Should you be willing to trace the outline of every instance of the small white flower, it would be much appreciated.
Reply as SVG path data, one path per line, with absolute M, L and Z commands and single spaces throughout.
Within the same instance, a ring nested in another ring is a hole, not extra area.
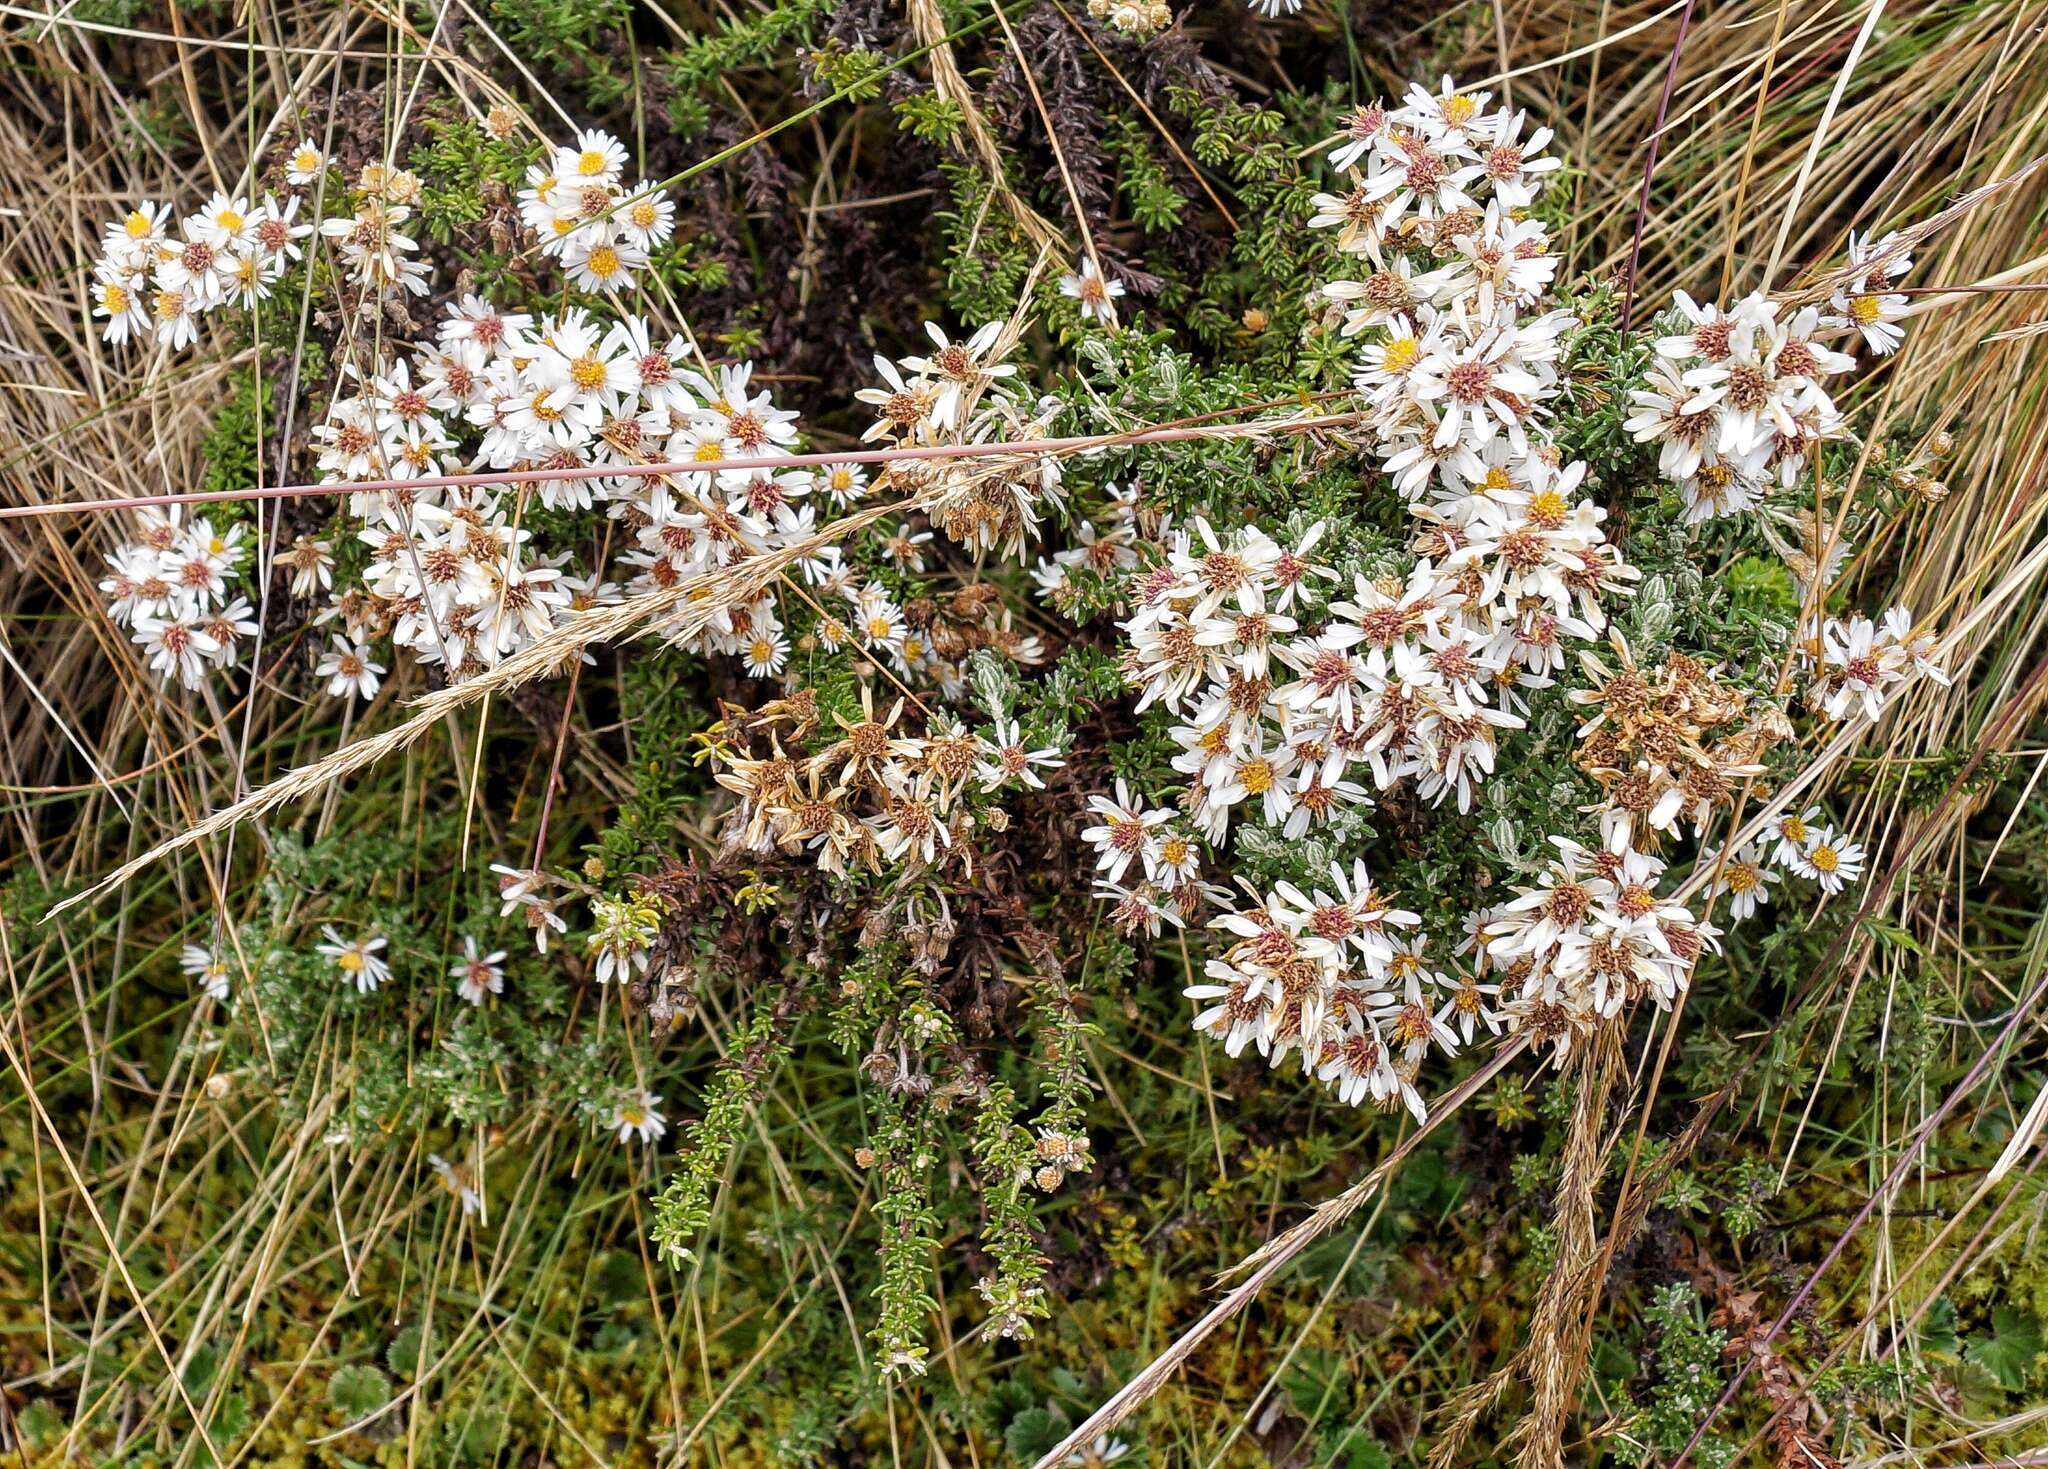
M 624 1144 L 635 1138 L 644 1143 L 654 1143 L 667 1133 L 667 1122 L 658 1105 L 663 1099 L 660 1095 L 642 1091 L 615 1105 L 607 1126 L 614 1130 L 619 1143 Z
M 168 683 L 175 680 L 188 690 L 198 688 L 211 658 L 221 651 L 221 644 L 192 616 L 175 614 L 167 617 L 137 616 L 132 639 L 145 648 L 150 666 Z
M 1769 887 L 1781 879 L 1779 873 L 1765 864 L 1755 844 L 1751 842 L 1729 856 L 1713 889 L 1714 894 L 1728 896 L 1730 917 L 1737 920 L 1748 919 L 1760 905 L 1769 901 Z
M 1121 282 L 1105 278 L 1091 255 L 1081 261 L 1078 273 L 1062 276 L 1058 284 L 1062 294 L 1077 301 L 1082 319 L 1100 321 L 1104 326 L 1114 327 L 1118 321 L 1114 302 L 1126 293 Z
M 1772 860 L 1782 866 L 1789 866 L 1796 870 L 1819 831 L 1825 829 L 1821 824 L 1822 812 L 1820 806 L 1810 806 L 1802 812 L 1785 811 L 1778 816 L 1774 827 L 1776 842 L 1772 852 Z
M 185 973 L 197 980 L 206 994 L 217 1001 L 226 1001 L 229 995 L 229 972 L 225 959 L 212 948 L 196 945 L 184 945 L 181 954 L 181 967 Z
M 485 954 L 474 936 L 465 935 L 463 946 L 463 958 L 449 968 L 450 976 L 458 981 L 457 992 L 461 999 L 473 1006 L 481 1006 L 486 994 L 503 994 L 505 950 L 498 950 Z
M 288 158 L 285 176 L 288 182 L 296 186 L 306 186 L 315 182 L 326 165 L 324 155 L 308 135 L 301 141 Z
M 1087 1446 L 1075 1450 L 1060 1461 L 1059 1469 L 1099 1469 L 1124 1457 L 1129 1451 L 1129 1445 L 1123 1440 L 1106 1433 L 1098 1436 Z
M 327 680 L 327 693 L 334 698 L 362 697 L 365 701 L 375 697 L 386 668 L 370 658 L 367 646 L 336 635 L 331 650 L 324 653 L 315 670 L 316 677 Z
M 627 150 L 621 141 L 607 132 L 591 129 L 580 133 L 573 148 L 560 150 L 556 159 L 557 173 L 579 185 L 595 183 L 612 183 L 617 180 L 627 159 Z
M 1120 776 L 1116 782 L 1114 799 L 1099 795 L 1089 797 L 1088 812 L 1101 818 L 1098 824 L 1083 829 L 1081 838 L 1098 851 L 1098 867 L 1110 883 L 1121 882 L 1131 862 L 1142 856 L 1155 828 L 1172 819 L 1173 812 L 1164 809 L 1142 810 L 1137 806 L 1124 779 Z
M 377 953 L 387 946 L 388 941 L 383 935 L 374 933 L 354 939 L 344 939 L 332 925 L 323 925 L 322 930 L 326 942 L 316 945 L 316 952 L 329 959 L 347 983 L 352 983 L 360 993 L 372 993 L 392 975 L 388 963 Z
M 765 679 L 780 675 L 785 665 L 790 646 L 787 638 L 780 630 L 763 629 L 757 631 L 749 637 L 742 655 L 743 663 L 750 677 Z
M 427 1161 L 443 1188 L 457 1199 L 464 1216 L 475 1216 L 481 1212 L 483 1200 L 480 1193 L 471 1183 L 465 1171 L 436 1154 L 429 1153 Z
M 117 345 L 133 338 L 140 339 L 149 336 L 152 326 L 144 279 L 123 270 L 110 262 L 101 262 L 95 269 L 96 280 L 93 286 L 94 315 L 107 318 L 102 333 L 103 340 Z
M 1044 783 L 1036 770 L 1058 768 L 1064 764 L 1059 748 L 1053 745 L 1030 750 L 1023 739 L 1018 721 L 1013 718 L 1006 722 L 998 720 L 980 741 L 985 756 L 977 762 L 976 775 L 984 791 L 993 791 L 1014 780 L 1031 789 L 1044 789 Z
M 1826 893 L 1834 894 L 1862 876 L 1865 859 L 1864 849 L 1829 826 L 1823 826 L 1812 833 L 1810 845 L 1792 861 L 1794 870 L 1819 884 Z

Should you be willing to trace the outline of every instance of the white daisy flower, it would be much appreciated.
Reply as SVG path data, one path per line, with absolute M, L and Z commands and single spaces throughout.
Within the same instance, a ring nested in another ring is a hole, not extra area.
M 366 701 L 374 698 L 380 685 L 385 666 L 371 659 L 367 646 L 336 635 L 331 649 L 324 653 L 315 669 L 315 677 L 327 680 L 327 694 L 334 698 L 359 697 Z
M 325 157 L 309 136 L 303 138 L 287 159 L 285 177 L 290 184 L 303 187 L 315 183 L 325 166 Z
M 457 993 L 463 1001 L 473 1006 L 481 1006 L 486 995 L 502 994 L 505 975 L 503 967 L 507 952 L 501 949 L 485 954 L 474 936 L 465 935 L 463 943 L 463 958 L 449 967 L 449 976 L 457 980 Z
M 1104 278 L 1093 256 L 1082 258 L 1077 273 L 1062 276 L 1058 284 L 1061 294 L 1077 301 L 1082 319 L 1097 321 L 1107 327 L 1113 327 L 1118 323 L 1115 302 L 1126 293 L 1122 282 Z
M 667 1120 L 657 1105 L 663 1100 L 660 1095 L 642 1091 L 616 1104 L 606 1125 L 614 1131 L 618 1142 L 624 1144 L 636 1138 L 643 1143 L 655 1143 L 667 1133 Z
M 373 933 L 354 939 L 345 939 L 332 925 L 323 925 L 321 931 L 326 941 L 316 945 L 316 952 L 328 959 L 340 973 L 345 983 L 352 983 L 361 994 L 372 993 L 391 977 L 391 970 L 378 951 L 385 949 L 388 941 L 384 935 Z
M 205 993 L 216 1001 L 225 1002 L 229 996 L 229 971 L 225 959 L 212 948 L 189 943 L 182 948 L 180 961 L 182 970 L 197 981 Z
M 1865 860 L 1864 849 L 1829 826 L 1823 826 L 1812 832 L 1810 844 L 1792 862 L 1794 870 L 1818 884 L 1829 894 L 1836 893 L 1862 876 Z

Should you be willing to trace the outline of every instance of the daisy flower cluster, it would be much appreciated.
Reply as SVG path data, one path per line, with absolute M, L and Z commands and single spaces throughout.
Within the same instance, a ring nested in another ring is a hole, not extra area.
M 1657 444 L 1660 472 L 1679 488 L 1689 524 L 1758 510 L 1799 527 L 1799 546 L 1785 548 L 1786 560 L 1809 603 L 1824 597 L 1849 548 L 1835 530 L 1805 509 L 1788 516 L 1765 505 L 1774 489 L 1792 490 L 1813 463 L 1819 444 L 1846 436 L 1845 419 L 1825 384 L 1856 366 L 1854 356 L 1830 343 L 1851 336 L 1879 357 L 1898 349 L 1906 298 L 1892 289 L 1913 263 L 1897 233 L 1874 242 L 1850 235 L 1845 283 L 1831 293 L 1826 311 L 1812 305 L 1790 309 L 1758 292 L 1725 309 L 1676 292 L 1673 309 L 1681 329 L 1657 338 L 1648 383 L 1632 393 L 1634 410 L 1624 424 L 1638 442 Z M 1878 623 L 1861 615 L 1807 621 L 1799 649 L 1810 678 L 1805 694 L 1808 706 L 1832 721 L 1856 711 L 1875 721 L 1898 685 L 1921 674 L 1946 684 L 1931 631 L 1915 626 L 1910 608 L 1893 607 Z M 1910 466 L 1902 477 L 1909 490 L 1925 482 Z M 1766 537 L 1778 545 L 1778 533 L 1766 523 Z
M 815 637 L 830 652 L 847 645 L 943 688 L 956 688 L 965 653 L 984 645 L 1026 662 L 1040 655 L 993 596 L 956 595 L 957 617 L 914 619 L 819 528 L 884 487 L 916 499 L 925 522 L 976 554 L 1018 555 L 1036 535 L 1043 501 L 1059 492 L 1057 460 L 1027 453 L 955 463 L 903 463 L 870 482 L 862 468 L 719 467 L 789 456 L 797 443 L 796 417 L 753 381 L 748 364 L 711 368 L 682 336 L 659 331 L 645 316 L 570 307 L 536 317 L 467 293 L 445 305 L 430 340 L 382 345 L 368 362 L 348 361 L 324 420 L 312 432 L 322 482 L 382 484 L 346 497 L 370 560 L 359 581 L 336 586 L 334 539 L 306 535 L 277 555 L 296 597 L 323 599 L 317 620 L 334 628 L 315 674 L 334 698 L 372 698 L 388 668 L 372 648 L 384 640 L 459 682 L 544 637 L 576 608 L 709 580 L 741 563 L 785 551 L 788 570 L 730 605 L 685 605 L 658 630 L 692 651 L 738 658 L 755 678 L 779 678 L 791 651 L 783 590 L 817 613 Z M 625 147 L 593 130 L 531 170 L 518 209 L 541 249 L 586 291 L 628 284 L 673 228 L 673 207 L 657 187 L 624 183 Z M 868 438 L 897 446 L 1044 438 L 1057 403 L 1023 402 L 1008 390 L 1016 368 L 1000 360 L 1015 338 L 997 323 L 956 342 L 934 323 L 928 352 L 878 361 L 879 385 L 857 395 L 878 413 Z M 224 579 L 242 553 L 232 534 L 211 552 L 150 521 L 143 544 L 120 549 L 106 593 L 164 676 L 194 687 L 207 667 L 233 666 L 233 638 L 255 631 L 246 602 L 226 599 Z M 110 261 L 153 272 L 217 271 L 225 238 L 268 260 L 265 289 L 313 226 L 293 223 L 298 199 L 252 212 L 223 196 L 186 222 L 185 263 L 172 262 L 164 212 L 149 205 L 108 229 Z M 422 186 L 415 174 L 370 163 L 347 196 L 351 213 L 318 222 L 341 270 L 371 293 L 424 294 L 428 270 L 403 226 Z M 615 563 L 580 576 L 569 552 L 545 547 L 530 526 L 531 509 L 604 512 Z M 932 534 L 909 515 L 868 532 L 877 566 L 921 573 Z M 468 472 L 549 472 L 508 486 L 454 488 L 412 483 Z M 308 139 L 290 157 L 286 176 L 301 188 L 320 180 L 325 165 Z M 597 473 L 660 462 L 699 466 L 662 475 Z M 188 294 L 209 306 L 229 298 L 208 286 Z
M 1003 360 L 1015 344 L 1016 323 L 991 322 L 956 342 L 936 323 L 927 321 L 931 350 L 893 360 L 879 354 L 873 359 L 879 381 L 853 395 L 877 415 L 862 438 L 900 448 L 1004 443 L 1023 444 L 1048 437 L 1062 406 L 1055 396 L 1028 399 L 1015 392 L 1016 366 Z M 966 459 L 912 459 L 890 462 L 875 486 L 917 496 L 931 525 L 975 557 L 1019 558 L 1039 539 L 1043 512 L 1062 498 L 1062 465 L 1056 455 L 1021 451 Z M 922 570 L 900 548 L 891 557 L 906 570 Z
M 170 351 L 189 347 L 200 335 L 199 317 L 230 303 L 245 310 L 269 295 L 272 285 L 304 250 L 300 243 L 313 227 L 296 219 L 300 201 L 295 195 L 280 204 L 273 196 L 253 205 L 247 196 L 216 192 L 199 211 L 174 220 L 170 206 L 146 200 L 104 228 L 102 254 L 93 266 L 93 315 L 104 320 L 102 339 L 114 344 L 150 342 Z
M 628 187 L 625 182 L 626 148 L 620 140 L 601 130 L 584 130 L 572 145 L 553 149 L 547 161 L 533 165 L 516 199 L 523 224 L 540 242 L 542 253 L 557 260 L 572 286 L 597 294 L 630 287 L 649 264 L 652 251 L 668 241 L 674 230 L 676 208 L 660 186 L 642 180 Z
M 682 339 L 661 337 L 643 317 L 605 318 L 576 307 L 536 319 L 469 294 L 447 305 L 433 341 L 393 354 L 371 371 L 352 372 L 315 435 L 322 478 L 331 483 L 425 479 L 472 471 L 587 470 L 681 459 L 708 467 L 675 475 L 532 479 L 505 486 L 390 488 L 349 494 L 371 557 L 360 588 L 330 596 L 329 611 L 356 647 L 380 636 L 464 680 L 543 637 L 570 611 L 619 597 L 622 587 L 599 576 L 578 576 L 566 552 L 547 553 L 526 523 L 532 508 L 579 511 L 601 506 L 620 525 L 613 538 L 627 594 L 674 586 L 810 533 L 810 517 L 790 507 L 810 490 L 810 477 L 716 470 L 719 459 L 787 455 L 795 438 L 794 416 L 751 388 L 746 366 L 710 372 L 685 367 Z M 749 655 L 749 668 L 774 672 L 786 647 L 771 603 L 722 610 L 702 626 L 670 629 L 703 652 Z
M 1857 713 L 1874 722 L 1901 686 L 1920 676 L 1946 686 L 1950 680 L 1941 665 L 1937 640 L 1930 629 L 1916 625 L 1909 607 L 1892 606 L 1877 623 L 1858 613 L 1843 619 L 1830 617 L 1821 623 L 1818 637 L 1806 640 L 1800 647 L 1810 666 L 1804 697 L 1809 707 L 1827 719 L 1837 722 Z
M 899 697 L 878 713 L 871 685 L 863 683 L 858 718 L 836 712 L 825 722 L 809 690 L 750 713 L 730 709 L 713 751 L 718 783 L 740 798 L 728 822 L 728 844 L 741 851 L 805 854 L 824 872 L 900 870 L 914 875 L 937 867 L 973 873 L 975 831 L 985 823 L 1001 829 L 1007 819 L 988 802 L 1000 792 L 1044 788 L 1043 772 L 1064 764 L 1058 746 L 1030 746 L 1014 718 L 974 731 L 943 711 L 924 715 L 922 734 L 905 721 L 906 699 Z
M 1276 537 L 1257 525 L 1140 528 L 1137 510 L 1113 511 L 1083 544 L 1040 566 L 1039 582 L 1056 605 L 1082 569 L 1121 577 L 1129 605 L 1122 667 L 1142 709 L 1165 708 L 1186 787 L 1163 807 L 1136 799 L 1124 784 L 1090 802 L 1099 891 L 1125 930 L 1158 933 L 1220 903 L 1223 946 L 1191 988 L 1197 1031 L 1279 1066 L 1291 1059 L 1346 1100 L 1424 1109 L 1418 1078 L 1427 1059 L 1509 1031 L 1562 1058 L 1600 1023 L 1641 1001 L 1670 1006 L 1721 931 L 1671 897 L 1664 844 L 1702 837 L 1712 816 L 1728 816 L 1790 724 L 1774 705 L 1753 704 L 1715 668 L 1679 654 L 1639 670 L 1609 611 L 1640 579 L 1610 539 L 1584 463 L 1564 459 L 1553 438 L 1565 340 L 1577 323 L 1550 300 L 1558 262 L 1530 206 L 1559 164 L 1544 154 L 1551 133 L 1444 81 L 1437 91 L 1414 87 L 1399 106 L 1358 108 L 1331 157 L 1349 187 L 1315 197 L 1315 220 L 1371 272 L 1325 285 L 1331 325 L 1358 342 L 1354 384 L 1367 413 L 1367 442 L 1410 513 L 1410 563 L 1402 574 L 1339 573 L 1321 521 Z M 1591 679 L 1569 695 L 1580 714 L 1577 763 L 1601 788 L 1596 841 L 1558 834 L 1505 900 L 1466 911 L 1455 953 L 1435 955 L 1421 921 L 1355 856 L 1239 900 L 1202 880 L 1202 863 L 1250 829 L 1291 842 L 1325 831 L 1341 853 L 1382 799 L 1475 811 L 1506 732 L 1521 728 L 1538 691 Z M 1840 324 L 1817 310 L 1786 314 L 1759 298 L 1728 317 L 1688 308 L 1695 332 L 1658 343 L 1660 384 L 1702 418 L 1692 457 L 1664 465 L 1695 480 L 1718 463 L 1788 482 L 1840 419 L 1819 384 L 1852 363 L 1820 339 Z M 1815 706 L 1842 711 L 1931 666 L 1931 644 L 1901 612 L 1880 633 L 1858 618 L 1816 636 Z M 1833 892 L 1860 868 L 1854 844 L 1825 829 L 1819 846 L 1782 862 Z M 1750 852 L 1725 861 L 1716 888 L 1746 918 L 1780 875 Z
M 164 511 L 144 507 L 136 516 L 136 537 L 108 554 L 108 573 L 99 583 L 110 616 L 144 651 L 149 666 L 166 683 L 197 690 L 210 672 L 237 667 L 242 643 L 259 632 L 255 611 L 244 592 L 244 567 L 250 556 L 240 523 L 221 527 L 204 515 L 185 522 L 179 505 Z
M 1745 298 L 1729 310 L 1697 303 L 1682 291 L 1674 298 L 1685 329 L 1658 339 L 1647 385 L 1632 392 L 1634 410 L 1625 425 L 1638 441 L 1658 445 L 1660 472 L 1679 486 L 1691 522 L 1753 510 L 1774 485 L 1791 489 L 1805 470 L 1817 445 L 1843 434 L 1843 416 L 1823 385 L 1854 366 L 1854 358 L 1823 340 L 1834 333 L 1818 308 L 1804 307 L 1785 315 L 1778 303 L 1759 293 Z
M 1315 522 L 1282 542 L 1256 526 L 1164 531 L 1164 554 L 1130 575 L 1124 668 L 1142 709 L 1158 704 L 1177 717 L 1175 768 L 1190 778 L 1176 809 L 1146 809 L 1123 790 L 1094 800 L 1100 890 L 1127 929 L 1181 923 L 1224 892 L 1199 881 L 1199 846 L 1226 847 L 1233 815 L 1293 839 L 1334 824 L 1347 833 L 1392 788 L 1468 813 L 1497 763 L 1500 732 L 1522 726 L 1527 692 L 1553 685 L 1571 646 L 1597 638 L 1609 623 L 1602 601 L 1627 594 L 1635 575 L 1604 534 L 1605 510 L 1585 497 L 1586 465 L 1564 462 L 1548 436 L 1568 315 L 1545 307 L 1557 266 L 1542 225 L 1523 213 L 1556 165 L 1522 115 L 1486 111 L 1487 94 L 1459 94 L 1447 79 L 1439 93 L 1416 87 L 1399 108 L 1360 108 L 1332 157 L 1349 190 L 1317 196 L 1315 225 L 1335 228 L 1340 249 L 1373 267 L 1366 279 L 1333 281 L 1323 291 L 1360 347 L 1355 383 L 1369 408 L 1372 447 L 1411 510 L 1413 563 L 1405 575 L 1340 575 L 1317 558 L 1326 527 Z M 1285 885 L 1214 921 L 1231 941 L 1188 994 L 1206 1005 L 1195 1025 L 1236 1053 L 1251 1044 L 1276 1067 L 1292 1056 L 1346 1100 L 1422 1105 L 1415 1081 L 1425 1057 L 1502 1027 L 1498 988 L 1436 967 L 1410 913 L 1377 888 L 1363 861 L 1331 868 L 1328 884 Z M 1117 565 L 1122 528 L 1112 523 L 1106 547 L 1082 553 Z M 1054 586 L 1069 566 L 1041 571 Z
M 1660 471 L 1678 486 L 1691 522 L 1754 510 L 1776 486 L 1790 490 L 1806 470 L 1818 445 L 1844 435 L 1844 418 L 1826 384 L 1855 366 L 1855 357 L 1832 343 L 1852 333 L 1875 355 L 1896 351 L 1906 299 L 1891 289 L 1912 264 L 1896 234 L 1871 244 L 1852 235 L 1849 248 L 1851 280 L 1832 294 L 1827 311 L 1817 306 L 1789 307 L 1756 292 L 1725 309 L 1676 292 L 1673 313 L 1679 329 L 1657 338 L 1648 383 L 1632 393 L 1633 411 L 1624 425 L 1638 442 L 1658 445 Z
M 1459 93 L 1447 77 L 1436 94 L 1416 85 L 1400 108 L 1357 108 L 1330 160 L 1349 180 L 1345 194 L 1317 194 L 1312 226 L 1336 229 L 1339 250 L 1374 267 L 1366 278 L 1329 281 L 1322 294 L 1343 309 L 1344 336 L 1370 335 L 1360 351 L 1355 384 L 1375 413 L 1371 426 L 1378 453 L 1395 486 L 1414 503 L 1434 492 L 1456 510 L 1449 522 L 1462 529 L 1478 519 L 1494 520 L 1550 485 L 1529 482 L 1528 464 L 1543 462 L 1565 331 L 1575 324 L 1569 313 L 1543 309 L 1559 265 L 1544 225 L 1526 212 L 1560 162 L 1542 155 L 1551 135 L 1545 127 L 1524 135 L 1525 114 L 1486 111 L 1486 92 Z

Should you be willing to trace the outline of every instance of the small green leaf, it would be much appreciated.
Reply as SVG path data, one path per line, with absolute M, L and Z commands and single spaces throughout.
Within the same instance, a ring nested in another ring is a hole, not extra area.
M 400 1380 L 409 1381 L 418 1376 L 423 1340 L 421 1329 L 416 1325 L 402 1329 L 387 1348 L 385 1355 L 386 1364 L 392 1374 Z
M 1944 1298 L 1937 1301 L 1924 1318 L 1921 1333 L 1921 1347 L 1923 1352 L 1952 1359 L 1959 1355 L 1961 1348 L 1956 1307 L 1951 1300 Z
M 1033 1407 L 1018 1413 L 1010 1422 L 1004 1433 L 1005 1448 L 1012 1457 L 1026 1464 L 1035 1463 L 1062 1440 L 1070 1426 L 1066 1417 L 1053 1409 L 1045 1407 Z
M 40 1448 L 52 1442 L 64 1432 L 65 1419 L 47 1399 L 38 1398 L 31 1401 L 16 1417 L 17 1430 L 30 1448 Z
M 2041 1325 L 2032 1317 L 2012 1307 L 1997 1307 L 1992 1314 L 1992 1324 L 1995 1335 L 1988 1339 L 1972 1340 L 1968 1348 L 1968 1360 L 1986 1371 L 2009 1391 L 2018 1391 L 2024 1387 L 2033 1362 L 2043 1349 Z
M 182 1379 L 186 1394 L 195 1400 L 202 1399 L 210 1389 L 218 1372 L 222 1356 L 221 1348 L 209 1341 L 195 1349 L 183 1370 Z
M 329 1399 L 334 1408 L 352 1422 L 363 1418 L 387 1405 L 391 1397 L 390 1383 L 383 1372 L 371 1365 L 345 1367 L 337 1370 L 329 1380 Z

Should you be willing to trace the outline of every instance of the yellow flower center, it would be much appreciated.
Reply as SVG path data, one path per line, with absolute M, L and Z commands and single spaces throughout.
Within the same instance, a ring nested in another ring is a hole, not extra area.
M 656 206 L 650 202 L 644 200 L 636 203 L 629 212 L 629 218 L 636 227 L 643 229 L 652 229 L 658 221 L 658 212 Z
M 1477 105 L 1470 97 L 1462 95 L 1454 95 L 1444 100 L 1442 106 L 1443 114 L 1447 122 L 1454 126 L 1459 126 L 1471 120 L 1477 109 Z
M 293 155 L 292 164 L 297 171 L 310 173 L 320 168 L 321 158 L 317 151 L 310 149 L 300 149 Z
M 364 968 L 364 957 L 360 952 L 351 949 L 345 951 L 337 957 L 336 963 L 339 968 L 348 973 L 358 973 Z
M 1249 795 L 1262 795 L 1272 788 L 1275 778 L 1272 766 L 1263 758 L 1254 758 L 1243 765 L 1240 770 L 1240 779 Z
M 585 353 L 572 361 L 570 365 L 570 376 L 577 389 L 586 392 L 594 391 L 604 385 L 607 376 L 605 364 L 593 354 Z M 593 265 L 597 259 L 593 255 Z
M 1401 337 L 1390 340 L 1386 345 L 1383 356 L 1383 365 L 1386 371 L 1393 373 L 1405 372 L 1413 365 L 1419 353 L 1419 343 L 1413 337 Z
M 1540 492 L 1532 497 L 1528 509 L 1529 519 L 1537 524 L 1552 527 L 1561 524 L 1567 512 L 1567 505 L 1563 496 L 1553 489 Z
M 231 234 L 239 232 L 245 223 L 244 216 L 232 210 L 225 210 L 216 215 L 216 221 L 223 230 Z
M 1482 483 L 1485 490 L 1491 493 L 1505 491 L 1511 488 L 1511 479 L 1505 466 L 1494 466 L 1489 468 Z
M 592 251 L 588 263 L 590 273 L 602 279 L 608 280 L 619 273 L 620 263 L 617 251 L 609 245 L 602 245 Z
M 1849 313 L 1853 321 L 1860 325 L 1868 326 L 1878 321 L 1881 313 L 1881 304 L 1878 297 L 1871 295 L 1859 295 L 1852 298 L 1849 304 Z
M 103 303 L 111 315 L 119 315 L 127 310 L 129 302 L 128 292 L 118 284 L 106 284 L 103 289 Z
M 1811 864 L 1820 872 L 1830 874 L 1838 870 L 1840 863 L 1839 854 L 1832 846 L 1822 845 L 1814 850 L 1810 857 Z
M 535 417 L 541 421 L 551 423 L 561 420 L 562 411 L 549 404 L 547 392 L 536 392 L 531 401 L 531 409 Z
M 151 233 L 151 223 L 147 215 L 138 210 L 130 213 L 124 220 L 124 230 L 131 239 L 143 239 Z
M 707 441 L 699 444 L 694 452 L 693 457 L 694 461 L 708 463 L 721 461 L 723 457 L 722 446 L 715 442 Z
M 586 177 L 599 176 L 607 171 L 607 161 L 603 152 L 593 149 L 586 149 L 578 156 L 577 167 L 579 175 Z

